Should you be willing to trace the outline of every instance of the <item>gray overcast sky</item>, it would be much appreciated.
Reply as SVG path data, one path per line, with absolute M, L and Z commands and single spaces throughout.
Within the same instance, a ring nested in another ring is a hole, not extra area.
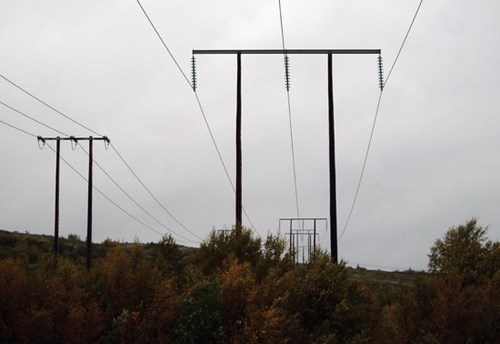
M 425 1 L 401 56 L 385 89 L 365 175 L 351 222 L 339 244 L 339 257 L 354 265 L 388 269 L 426 269 L 429 247 L 451 227 L 477 216 L 481 225 L 490 226 L 490 238 L 500 238 L 500 116 L 498 111 L 500 8 L 499 0 L 463 1 Z M 199 237 L 206 238 L 210 230 L 230 227 L 234 220 L 234 194 L 220 163 L 193 93 L 148 23 L 136 1 L 0 0 L 0 73 L 78 121 L 110 137 L 116 148 L 169 210 Z M 296 217 L 283 61 L 281 56 L 243 56 L 243 203 L 260 236 L 278 230 L 279 217 Z M 141 1 L 183 70 L 189 74 L 191 49 L 258 49 L 281 48 L 278 1 L 190 1 Z M 386 74 L 395 57 L 420 0 L 281 1 L 287 48 L 382 49 Z M 328 217 L 328 150 L 326 56 L 291 56 L 291 99 L 301 217 Z M 0 228 L 48 234 L 53 232 L 55 154 L 47 147 L 40 151 L 35 139 L 0 123 L 1 144 L 0 196 Z M 335 56 L 335 104 L 336 118 L 338 207 L 340 231 L 347 219 L 368 142 L 379 93 L 376 56 Z M 234 56 L 198 56 L 197 61 L 198 94 L 228 170 L 234 180 L 235 148 L 234 144 L 236 63 Z M 135 222 L 96 192 L 94 200 L 94 237 L 97 242 L 105 239 L 157 241 L 161 236 Z M 191 240 L 199 241 L 173 221 L 140 186 L 113 151 L 96 142 L 94 157 L 138 202 L 170 228 Z M 61 235 L 86 235 L 86 183 L 64 164 L 61 173 Z M 90 135 L 87 131 L 51 111 L 0 78 L 0 100 L 70 135 Z M 141 211 L 96 167 L 94 184 L 126 210 L 161 233 L 167 231 Z M 0 105 L 0 119 L 37 135 L 53 136 L 57 134 Z M 83 174 L 87 175 L 87 157 L 79 146 L 74 152 L 67 141 L 62 143 L 62 155 Z M 329 250 L 328 235 L 325 228 L 320 229 L 321 246 Z

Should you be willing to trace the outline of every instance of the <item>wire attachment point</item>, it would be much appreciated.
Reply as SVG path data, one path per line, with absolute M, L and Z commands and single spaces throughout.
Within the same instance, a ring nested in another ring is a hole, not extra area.
M 107 136 L 103 136 L 104 146 L 107 151 L 110 145 L 110 140 Z
M 384 83 L 383 68 L 383 60 L 381 55 L 379 55 L 378 60 L 378 78 L 380 90 L 383 91 L 384 87 Z
M 41 151 L 42 149 L 43 151 L 43 147 L 44 148 L 46 143 L 45 139 L 41 136 L 37 136 L 37 139 L 38 145 Z
M 193 54 L 191 61 L 191 77 L 192 81 L 191 83 L 193 91 L 196 92 L 197 84 L 196 65 L 196 60 Z
M 78 146 L 78 140 L 74 137 L 76 136 L 70 136 L 71 147 L 73 151 L 76 150 L 77 144 Z M 73 144 L 74 142 L 74 146 Z

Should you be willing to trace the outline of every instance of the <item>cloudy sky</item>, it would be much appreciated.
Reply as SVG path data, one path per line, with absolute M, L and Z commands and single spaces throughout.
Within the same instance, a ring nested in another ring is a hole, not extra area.
M 94 158 L 134 200 L 164 225 L 160 225 L 123 194 L 104 173 L 95 166 L 94 184 L 108 197 L 147 226 L 132 219 L 97 192 L 94 199 L 94 239 L 157 241 L 170 228 L 179 242 L 204 240 L 212 229 L 230 228 L 234 220 L 234 193 L 218 157 L 194 93 L 156 35 L 136 1 L 0 0 L 0 74 L 94 131 L 109 136 L 115 148 L 162 203 L 194 236 L 173 220 L 140 185 L 112 148 L 106 150 L 102 142 L 95 142 Z M 490 227 L 490 239 L 500 239 L 500 114 L 498 109 L 500 81 L 499 0 L 463 1 L 424 1 L 406 44 L 385 89 L 358 200 L 347 229 L 339 243 L 339 256 L 350 264 L 383 269 L 426 269 L 429 247 L 450 228 L 477 216 L 481 225 Z M 243 56 L 243 204 L 258 234 L 279 231 L 279 219 L 296 216 L 287 101 L 282 56 L 270 56 Z M 182 69 L 189 75 L 192 49 L 278 49 L 282 47 L 278 1 L 264 0 L 171 1 L 141 0 L 144 7 Z M 419 0 L 302 1 L 283 0 L 282 5 L 285 42 L 289 49 L 381 49 L 387 75 L 419 4 Z M 53 233 L 55 154 L 47 147 L 40 150 L 36 139 L 4 124 L 8 123 L 35 135 L 52 136 L 59 135 L 0 104 L 0 194 L 0 229 L 47 234 Z M 328 172 L 327 67 L 326 56 L 295 56 L 290 57 L 291 88 L 290 92 L 300 217 L 329 217 Z M 376 55 L 334 56 L 338 210 L 339 232 L 344 228 L 352 203 L 370 135 L 379 93 Z M 221 154 L 233 181 L 235 172 L 236 60 L 234 56 L 197 56 L 197 93 Z M 76 234 L 86 238 L 86 182 L 64 163 L 61 172 L 61 235 Z M 0 101 L 68 135 L 88 136 L 92 133 L 57 114 L 0 78 Z M 62 156 L 83 175 L 87 174 L 88 157 L 80 146 L 73 150 L 69 142 L 62 142 Z M 328 231 L 324 225 L 319 229 L 322 248 L 329 249 Z

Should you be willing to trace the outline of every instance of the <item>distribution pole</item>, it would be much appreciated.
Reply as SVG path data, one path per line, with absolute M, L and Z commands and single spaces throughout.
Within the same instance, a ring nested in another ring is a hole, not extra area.
M 242 121 L 241 116 L 241 72 L 241 55 L 239 52 L 237 55 L 237 80 L 236 123 L 236 203 L 236 228 L 241 229 L 242 225 L 242 158 L 241 135 L 241 125 Z
M 76 137 L 72 136 L 68 137 L 45 137 L 39 136 L 36 138 L 44 143 L 47 141 L 56 141 L 56 163 L 55 208 L 54 235 L 54 251 L 57 256 L 59 250 L 58 246 L 59 234 L 59 200 L 60 160 L 60 140 L 70 140 L 76 142 L 84 140 L 89 140 L 89 160 L 88 183 L 88 198 L 87 221 L 86 255 L 86 266 L 88 271 L 91 266 L 92 234 L 92 211 L 93 189 L 93 140 L 102 140 L 109 144 L 110 140 L 107 136 L 97 137 Z
M 337 264 L 338 260 L 337 225 L 336 191 L 336 177 L 335 154 L 335 137 L 334 114 L 333 85 L 333 60 L 332 55 L 330 52 L 328 55 L 328 103 L 329 125 L 329 159 L 330 193 L 330 216 L 331 228 L 330 232 L 331 254 L 331 261 Z
M 56 137 L 56 169 L 55 192 L 55 208 L 54 231 L 54 253 L 57 257 L 59 250 L 59 196 L 60 188 L 59 190 L 60 180 L 60 137 Z
M 88 140 L 89 142 L 89 156 L 88 179 L 88 202 L 87 225 L 86 254 L 86 265 L 88 271 L 91 266 L 92 237 L 92 207 L 93 193 L 92 195 L 93 187 L 93 138 L 91 135 Z
M 236 169 L 237 173 L 236 200 L 236 226 L 241 225 L 241 213 L 242 209 L 241 196 L 241 55 L 246 54 L 260 55 L 267 54 L 291 55 L 298 54 L 319 54 L 328 56 L 328 105 L 329 127 L 329 158 L 330 190 L 330 230 L 331 252 L 331 261 L 338 262 L 337 222 L 336 197 L 336 174 L 335 169 L 334 114 L 333 89 L 333 55 L 340 54 L 344 55 L 355 54 L 376 54 L 380 56 L 382 50 L 378 49 L 263 49 L 265 50 L 257 49 L 244 50 L 234 49 L 227 49 L 225 50 L 193 50 L 193 56 L 198 54 L 211 55 L 225 55 L 230 54 L 237 55 L 237 123 L 236 127 L 237 145 L 237 164 Z M 293 241 L 293 235 L 291 234 L 291 241 Z

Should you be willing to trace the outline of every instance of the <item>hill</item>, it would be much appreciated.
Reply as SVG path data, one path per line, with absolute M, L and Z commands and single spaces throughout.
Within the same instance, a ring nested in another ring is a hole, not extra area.
M 41 256 L 53 252 L 53 236 L 49 235 L 14 232 L 0 229 L 0 259 L 4 259 L 11 258 L 26 261 L 30 264 L 34 264 L 39 260 Z M 406 271 L 393 271 L 371 270 L 360 267 L 355 268 L 347 267 L 350 278 L 360 281 L 388 286 L 407 285 L 413 285 L 416 279 L 425 275 L 425 272 L 419 272 L 410 270 Z M 110 239 L 106 239 L 103 243 L 93 243 L 92 248 L 92 262 L 98 262 L 105 258 L 109 251 L 113 248 L 119 245 L 130 248 L 134 245 L 141 246 L 145 252 L 145 256 L 151 259 L 157 255 L 159 243 L 143 243 L 137 242 L 133 243 L 114 241 Z M 74 234 L 70 234 L 67 238 L 59 237 L 59 255 L 68 259 L 80 266 L 85 266 L 86 256 L 86 242 Z M 180 250 L 186 254 L 192 254 L 198 249 L 177 245 Z

